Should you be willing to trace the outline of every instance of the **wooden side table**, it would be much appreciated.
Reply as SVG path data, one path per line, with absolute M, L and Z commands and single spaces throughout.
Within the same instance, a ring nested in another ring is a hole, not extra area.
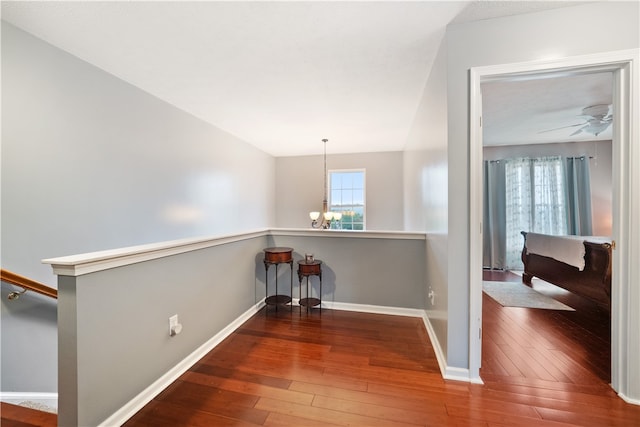
M 293 249 L 288 247 L 272 247 L 264 249 L 265 255 L 264 259 L 265 271 L 265 303 L 268 305 L 275 305 L 277 311 L 278 305 L 284 305 L 289 303 L 292 301 L 293 279 L 293 259 L 292 255 Z M 278 294 L 278 265 L 283 263 L 288 263 L 291 271 L 290 288 L 290 295 L 284 295 Z M 271 265 L 275 265 L 276 267 L 275 277 L 276 281 L 275 294 L 268 297 L 268 270 Z
M 306 260 L 298 261 L 298 274 L 300 287 L 299 292 L 300 299 L 299 302 L 300 306 L 304 306 L 308 309 L 315 306 L 321 306 L 322 290 L 322 273 L 321 268 L 322 260 L 315 260 L 307 262 Z M 309 288 L 309 276 L 318 276 L 320 282 L 319 295 L 318 293 L 319 298 L 310 297 Z M 303 277 L 307 277 L 307 298 L 302 298 L 302 283 Z

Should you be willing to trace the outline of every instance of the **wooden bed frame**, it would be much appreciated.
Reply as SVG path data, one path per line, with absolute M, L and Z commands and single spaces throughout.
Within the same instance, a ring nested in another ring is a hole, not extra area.
M 527 232 L 521 231 L 525 241 L 522 252 L 522 260 L 524 264 L 523 282 L 530 285 L 534 276 L 596 302 L 610 311 L 611 307 L 611 243 L 597 243 L 584 241 L 585 251 L 585 268 L 581 271 L 575 267 L 549 257 L 527 252 L 526 243 Z

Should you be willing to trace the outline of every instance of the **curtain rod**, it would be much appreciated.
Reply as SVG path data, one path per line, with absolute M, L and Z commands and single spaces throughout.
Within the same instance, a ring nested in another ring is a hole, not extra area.
M 594 156 L 589 156 L 583 155 L 581 156 L 558 156 L 560 157 L 576 159 L 586 158 L 593 159 L 598 159 Z M 526 157 L 515 157 L 513 158 L 502 159 L 492 160 L 488 160 L 488 162 L 498 162 L 516 158 L 528 158 Z

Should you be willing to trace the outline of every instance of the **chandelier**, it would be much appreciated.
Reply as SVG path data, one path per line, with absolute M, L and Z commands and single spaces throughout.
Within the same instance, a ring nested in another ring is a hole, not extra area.
M 329 139 L 322 139 L 324 146 L 324 196 L 322 204 L 322 212 L 316 211 L 310 212 L 309 216 L 312 221 L 312 228 L 318 228 L 327 229 L 331 228 L 332 221 L 340 221 L 342 217 L 342 212 L 334 212 L 328 211 L 328 204 L 327 197 L 328 187 L 327 182 L 328 176 L 327 172 L 326 151 L 326 144 Z

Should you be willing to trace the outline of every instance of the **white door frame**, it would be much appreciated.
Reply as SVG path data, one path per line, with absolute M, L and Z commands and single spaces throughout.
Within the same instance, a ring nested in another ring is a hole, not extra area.
M 640 147 L 638 143 L 639 127 L 639 90 L 640 84 L 639 67 L 640 49 L 626 50 L 552 60 L 478 67 L 470 68 L 470 113 L 469 117 L 470 139 L 469 191 L 470 215 L 469 231 L 470 285 L 469 373 L 472 380 L 480 380 L 482 311 L 482 231 L 483 209 L 482 168 L 481 83 L 494 80 L 539 78 L 551 75 L 556 75 L 610 71 L 614 77 L 613 100 L 614 110 L 612 159 L 613 185 L 613 238 L 617 245 L 613 258 L 612 297 L 612 386 L 623 399 L 640 405 L 640 391 L 637 384 L 640 380 L 640 373 L 635 365 L 640 355 L 640 339 L 636 336 L 640 326 L 640 291 L 636 285 L 640 279 L 640 268 L 637 261 L 640 257 L 640 197 Z

